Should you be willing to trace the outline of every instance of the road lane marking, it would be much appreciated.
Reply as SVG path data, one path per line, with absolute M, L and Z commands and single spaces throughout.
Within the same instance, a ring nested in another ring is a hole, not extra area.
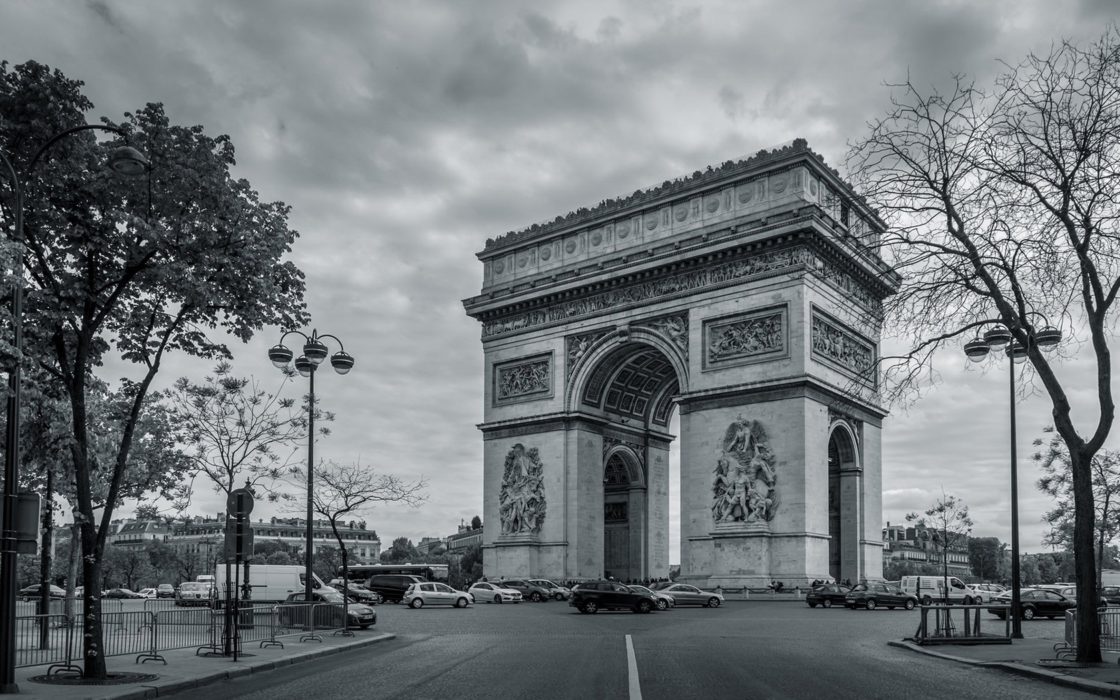
M 625 635 L 627 653 L 629 685 L 629 700 L 641 700 L 642 696 L 641 693 L 635 653 L 633 647 L 631 635 Z

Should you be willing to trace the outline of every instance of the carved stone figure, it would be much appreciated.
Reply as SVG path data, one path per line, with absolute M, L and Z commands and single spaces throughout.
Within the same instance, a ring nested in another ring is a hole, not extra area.
M 546 509 L 542 473 L 543 469 L 537 448 L 527 449 L 519 443 L 513 446 L 507 455 L 499 499 L 502 534 L 538 533 L 543 525 Z
M 714 523 L 731 522 L 768 522 L 773 518 L 777 505 L 775 461 L 764 430 L 758 421 L 747 420 L 741 416 L 727 428 L 722 445 L 723 449 L 714 471 L 712 512 Z

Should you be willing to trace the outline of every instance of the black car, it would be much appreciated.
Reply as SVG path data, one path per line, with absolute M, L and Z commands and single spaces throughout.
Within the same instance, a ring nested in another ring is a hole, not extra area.
M 900 607 L 911 611 L 918 603 L 918 598 L 905 592 L 900 588 L 886 583 L 873 581 L 857 584 L 846 594 L 844 602 L 845 606 L 851 609 L 862 607 L 869 611 L 874 610 L 879 607 L 884 607 L 890 610 Z
M 850 591 L 850 587 L 839 584 L 821 584 L 811 589 L 806 595 L 806 601 L 809 606 L 814 608 L 819 605 L 826 608 L 832 607 L 834 605 L 845 606 L 845 599 Z
M 359 627 L 364 630 L 376 623 L 376 612 L 372 607 L 362 604 L 354 603 L 347 606 L 348 619 L 344 625 L 343 619 L 344 613 L 343 596 L 338 591 L 313 591 L 310 606 L 306 601 L 304 591 L 298 591 L 288 595 L 287 599 L 276 607 L 278 624 L 284 627 L 306 627 L 309 619 L 313 619 L 315 628 L 325 629 L 351 627 Z
M 1036 588 L 1034 589 L 1020 589 L 1021 620 L 1031 620 L 1044 617 L 1052 619 L 1065 616 L 1066 610 L 1076 608 L 1076 602 L 1052 590 Z M 992 600 L 992 604 L 1003 606 L 1010 605 L 1012 597 L 1011 591 L 1007 591 Z M 989 612 L 1003 620 L 1007 615 L 1009 611 L 1005 606 L 996 608 L 988 608 Z M 1108 603 L 1102 597 L 1098 602 L 1098 608 L 1106 607 Z
M 636 613 L 650 613 L 656 606 L 656 601 L 653 596 L 635 591 L 620 583 L 611 581 L 582 582 L 573 592 L 568 604 L 577 608 L 581 613 L 592 614 L 601 609 L 629 609 Z
M 383 601 L 398 603 L 403 599 L 405 593 L 413 583 L 424 583 L 424 579 L 414 575 L 396 574 L 378 574 L 370 577 L 367 586 L 369 590 L 379 595 Z
M 1120 605 L 1120 586 L 1103 586 L 1100 591 L 1100 596 L 1108 605 L 1113 606 Z

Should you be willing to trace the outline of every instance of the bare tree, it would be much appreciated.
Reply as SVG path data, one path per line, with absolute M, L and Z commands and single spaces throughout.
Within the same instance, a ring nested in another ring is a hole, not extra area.
M 1079 595 L 1088 601 L 1095 596 L 1092 460 L 1111 430 L 1115 414 L 1108 329 L 1114 321 L 1116 296 L 1120 290 L 1120 259 L 1116 224 L 1120 209 L 1120 34 L 1114 26 L 1088 48 L 1062 42 L 1043 55 L 1030 55 L 1019 65 L 1011 66 L 985 91 L 959 78 L 947 92 L 924 92 L 908 82 L 898 86 L 894 106 L 849 153 L 848 167 L 871 204 L 890 226 L 880 239 L 881 254 L 905 277 L 899 293 L 885 302 L 887 329 L 910 346 L 904 357 L 887 359 L 883 367 L 887 399 L 895 398 L 934 376 L 933 355 L 941 347 L 957 347 L 994 323 L 1010 330 L 1013 345 L 1022 349 L 1035 378 L 1052 402 L 1054 424 L 1070 455 L 1073 531 Z M 1076 340 L 1086 340 L 1096 362 L 1095 410 L 1079 414 L 1094 416 L 1075 424 L 1067 389 L 1040 340 L 1054 341 L 1057 327 Z M 1093 605 L 1078 608 L 1077 660 L 1100 661 L 1097 612 Z
M 349 516 L 355 516 L 378 504 L 401 503 L 411 506 L 417 506 L 427 498 L 422 492 L 427 485 L 423 478 L 410 483 L 394 475 L 378 474 L 370 468 L 357 463 L 343 465 L 326 461 L 315 468 L 315 486 L 312 497 L 313 510 L 326 518 L 338 543 L 341 556 L 344 600 L 348 600 L 348 550 L 340 529 L 340 523 Z
M 191 453 L 196 475 L 201 475 L 211 482 L 215 491 L 226 495 L 243 485 L 257 492 L 264 491 L 270 500 L 291 499 L 290 493 L 273 488 L 276 481 L 287 476 L 295 463 L 293 457 L 307 435 L 307 406 L 297 406 L 294 400 L 265 391 L 255 379 L 234 377 L 229 362 L 220 362 L 212 374 L 197 384 L 183 376 L 169 393 L 174 405 L 173 416 Z M 334 416 L 317 409 L 316 421 L 331 422 Z M 329 428 L 323 427 L 317 432 L 321 436 L 329 435 Z M 291 377 L 285 374 L 280 389 Z M 181 506 L 186 507 L 189 496 Z
M 906 516 L 906 520 L 915 524 L 924 534 L 940 553 L 943 577 L 943 602 L 949 604 L 948 557 L 950 551 L 966 543 L 974 524 L 969 514 L 968 507 L 957 497 L 943 493 L 941 497 L 931 506 L 921 513 L 911 513 Z
M 1058 434 L 1053 434 L 1044 452 L 1036 452 L 1032 457 L 1039 465 L 1044 475 L 1036 482 L 1039 489 L 1056 499 L 1055 507 L 1044 516 L 1052 528 L 1043 543 L 1068 548 L 1073 533 L 1071 461 L 1067 447 Z M 1105 548 L 1120 532 L 1120 452 L 1103 449 L 1092 457 L 1090 465 L 1095 508 L 1096 570 L 1096 586 L 1101 587 L 1101 571 L 1105 556 Z M 1037 446 L 1041 446 L 1043 442 L 1040 437 L 1033 442 Z M 1054 432 L 1053 427 L 1047 427 L 1046 432 Z

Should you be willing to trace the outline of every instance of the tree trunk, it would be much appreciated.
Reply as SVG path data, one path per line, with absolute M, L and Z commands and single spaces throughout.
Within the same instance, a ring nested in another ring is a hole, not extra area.
M 76 521 L 71 527 L 71 533 L 66 596 L 64 612 L 68 621 L 72 622 L 74 618 L 74 602 L 78 577 L 81 547 L 81 529 Z
M 88 518 L 81 524 L 82 536 L 82 568 L 84 581 L 83 600 L 83 679 L 104 679 L 107 675 L 107 670 L 104 651 L 101 600 L 101 566 L 102 552 L 98 550 L 96 529 L 92 521 L 92 514 L 87 514 Z
M 1074 502 L 1074 527 L 1073 538 L 1075 561 L 1077 596 L 1081 603 L 1077 607 L 1076 661 L 1088 663 L 1098 663 L 1102 661 L 1099 633 L 1099 616 L 1096 603 L 1097 599 L 1094 536 L 1095 505 L 1090 468 L 1091 460 L 1081 451 L 1070 451 Z

